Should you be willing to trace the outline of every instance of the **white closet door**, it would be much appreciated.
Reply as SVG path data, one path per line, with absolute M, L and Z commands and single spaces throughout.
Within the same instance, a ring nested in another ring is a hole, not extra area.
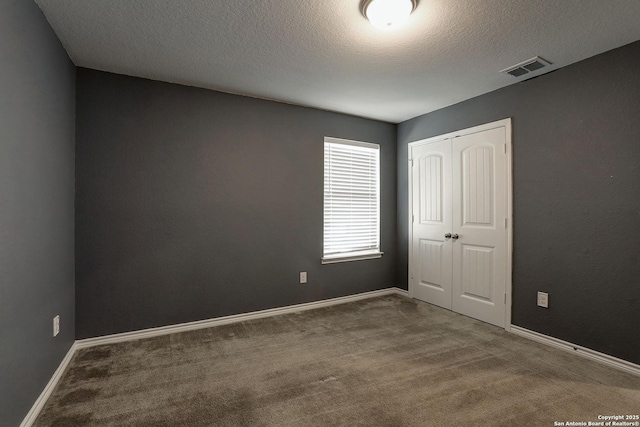
M 492 127 L 488 125 L 410 144 L 411 174 L 411 225 L 410 292 L 413 297 L 501 327 L 506 323 L 506 295 L 509 266 L 507 217 L 509 212 L 509 189 L 506 147 L 509 124 Z
M 412 249 L 412 288 L 414 297 L 445 308 L 452 309 L 452 249 L 449 239 L 444 236 L 452 230 L 451 178 L 451 145 L 449 140 L 442 141 L 421 145 L 412 150 L 412 198 L 413 213 L 412 224 L 413 228 Z
M 505 326 L 505 304 L 507 260 L 507 232 L 506 228 L 507 208 L 506 154 L 505 145 L 506 141 L 505 128 L 501 127 L 485 131 L 466 135 L 452 139 L 453 175 L 453 228 L 452 232 L 453 274 L 453 311 L 499 326 Z

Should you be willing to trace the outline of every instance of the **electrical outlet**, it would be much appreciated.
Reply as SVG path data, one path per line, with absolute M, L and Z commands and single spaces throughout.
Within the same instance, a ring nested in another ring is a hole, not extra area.
M 60 330 L 60 317 L 61 316 L 57 315 L 53 318 L 53 336 L 55 337 L 59 334 Z
M 538 292 L 537 295 L 537 305 L 541 307 L 548 308 L 549 298 L 549 297 L 548 293 L 544 292 Z
M 299 279 L 301 284 L 307 283 L 307 272 L 300 272 Z

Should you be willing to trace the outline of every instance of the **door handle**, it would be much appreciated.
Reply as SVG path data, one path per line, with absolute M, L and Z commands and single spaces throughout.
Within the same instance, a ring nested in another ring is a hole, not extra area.
M 446 238 L 447 238 L 447 239 L 452 237 L 451 233 L 447 233 L 443 236 Z
M 456 240 L 460 237 L 459 236 L 458 234 L 454 234 L 450 237 L 454 240 Z

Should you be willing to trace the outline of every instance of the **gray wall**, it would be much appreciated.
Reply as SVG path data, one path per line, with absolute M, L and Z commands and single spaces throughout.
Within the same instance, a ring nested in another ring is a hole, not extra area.
M 75 69 L 35 3 L 23 0 L 3 0 L 0 4 L 0 426 L 18 426 L 55 371 L 74 340 L 74 207 Z M 61 335 L 52 338 L 52 319 L 58 313 L 61 317 Z
M 413 141 L 509 117 L 513 118 L 514 219 L 513 324 L 581 345 L 636 363 L 640 363 L 640 75 L 640 41 L 536 78 L 404 122 L 398 126 L 398 282 L 407 288 L 408 241 L 407 206 L 407 144 Z M 536 293 L 539 289 L 550 293 L 549 309 L 536 307 Z
M 215 317 L 347 295 L 394 286 L 396 281 L 396 125 L 301 107 L 79 68 L 77 72 L 78 107 L 76 159 L 76 269 L 77 339 Z M 381 144 L 381 246 L 385 254 L 381 259 L 326 265 L 319 263 L 322 255 L 323 136 L 333 136 Z M 309 284 L 298 284 L 298 272 L 308 271 Z

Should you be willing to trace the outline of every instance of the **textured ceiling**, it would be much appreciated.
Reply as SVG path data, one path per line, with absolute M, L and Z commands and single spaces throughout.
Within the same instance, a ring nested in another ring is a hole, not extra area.
M 74 62 L 78 66 L 235 93 L 352 114 L 396 123 L 517 82 L 515 78 L 497 72 L 509 66 L 538 55 L 552 62 L 555 69 L 640 39 L 640 0 L 421 0 L 406 26 L 394 32 L 376 30 L 360 14 L 358 0 L 36 0 Z

